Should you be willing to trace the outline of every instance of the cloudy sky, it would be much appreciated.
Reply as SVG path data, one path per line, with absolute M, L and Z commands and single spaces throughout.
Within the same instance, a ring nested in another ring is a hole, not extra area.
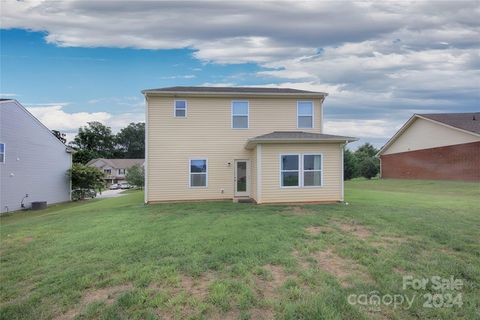
M 141 89 L 178 85 L 273 86 L 325 91 L 330 94 L 325 103 L 326 133 L 352 135 L 381 146 L 412 113 L 479 111 L 480 73 L 480 1 L 375 1 L 357 2 L 335 1 L 209 1 L 97 1 L 81 0 L 59 1 L 27 0 L 1 0 L 1 59 L 0 92 L 4 97 L 17 99 L 50 128 L 68 132 L 71 138 L 79 126 L 93 120 L 104 122 L 115 130 L 131 122 L 143 120 L 143 98 L 140 93 Z

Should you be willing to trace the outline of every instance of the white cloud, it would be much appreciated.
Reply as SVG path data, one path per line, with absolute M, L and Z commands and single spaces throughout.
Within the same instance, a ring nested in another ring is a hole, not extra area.
M 98 47 L 128 47 L 148 49 L 191 48 L 194 57 L 208 63 L 230 64 L 255 63 L 263 68 L 260 72 L 237 79 L 232 77 L 219 80 L 216 85 L 229 86 L 239 81 L 246 83 L 251 76 L 277 86 L 330 92 L 325 103 L 327 119 L 336 126 L 328 126 L 340 134 L 376 137 L 391 135 L 391 129 L 415 112 L 471 111 L 478 108 L 478 91 L 480 80 L 480 7 L 477 1 L 422 1 L 418 2 L 386 1 L 347 2 L 341 1 L 239 1 L 235 2 L 205 1 L 125 1 L 120 4 L 116 1 L 60 1 L 27 0 L 2 2 L 2 28 L 21 28 L 46 32 L 46 41 L 61 46 Z M 195 75 L 173 75 L 162 79 L 192 79 Z M 93 113 L 79 114 L 69 116 L 90 117 Z M 101 103 L 102 99 L 91 99 L 90 104 Z
M 0 97 L 6 98 L 10 98 L 15 97 L 18 95 L 14 93 L 0 93 Z
M 64 110 L 64 106 L 60 105 L 48 105 L 50 106 L 38 107 L 27 106 L 27 110 L 32 114 L 51 130 L 58 130 L 67 134 L 67 140 L 72 140 L 77 132 L 79 127 L 87 125 L 88 122 L 97 121 L 111 127 L 113 132 L 118 132 L 121 128 L 125 127 L 132 122 L 144 122 L 144 113 L 131 113 L 113 114 L 106 112 L 77 112 L 69 113 Z

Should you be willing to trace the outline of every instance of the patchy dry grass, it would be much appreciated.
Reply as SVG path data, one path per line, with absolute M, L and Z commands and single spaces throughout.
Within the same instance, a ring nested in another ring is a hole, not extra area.
M 480 188 L 473 184 L 457 183 L 389 181 L 355 181 L 347 183 L 346 194 L 349 206 L 337 204 L 321 205 L 314 204 L 261 206 L 226 202 L 166 204 L 143 206 L 141 193 L 130 193 L 124 197 L 53 206 L 45 211 L 20 213 L 1 218 L 0 275 L 0 319 L 279 319 L 433 319 L 476 318 L 480 303 L 480 230 Z M 423 301 L 419 300 L 408 309 L 382 306 L 378 310 L 348 303 L 348 295 L 374 292 L 422 296 L 426 291 L 402 290 L 403 275 L 455 277 L 465 282 L 461 291 L 464 303 L 461 308 L 423 308 Z

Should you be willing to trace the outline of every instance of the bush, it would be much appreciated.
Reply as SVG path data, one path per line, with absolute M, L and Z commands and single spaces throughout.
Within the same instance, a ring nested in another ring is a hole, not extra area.
M 372 178 L 376 176 L 379 172 L 379 168 L 377 162 L 375 158 L 366 158 L 360 162 L 358 167 L 360 175 L 370 180 Z
M 144 171 L 144 167 L 139 165 L 134 165 L 128 169 L 126 176 L 126 179 L 128 183 L 129 184 L 136 187 L 143 188 L 144 186 L 144 177 L 145 173 Z
M 83 199 L 89 197 L 97 191 L 101 191 L 104 185 L 104 173 L 98 169 L 94 167 L 86 166 L 82 164 L 74 163 L 71 169 L 69 169 L 68 174 L 70 176 L 72 183 L 72 199 L 76 200 Z

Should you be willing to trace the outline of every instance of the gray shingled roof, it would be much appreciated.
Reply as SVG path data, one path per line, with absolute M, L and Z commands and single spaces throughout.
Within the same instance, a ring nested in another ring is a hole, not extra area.
M 480 112 L 475 112 L 473 113 L 451 113 L 429 114 L 417 114 L 419 116 L 439 122 L 449 125 L 453 127 L 472 132 L 480 134 Z
M 86 164 L 90 165 L 99 160 L 103 161 L 113 168 L 122 169 L 126 169 L 131 167 L 136 164 L 142 166 L 144 162 L 144 159 L 116 159 L 96 158 L 98 159 L 93 159 Z
M 143 90 L 142 93 L 158 93 L 167 92 L 190 93 L 229 93 L 252 94 L 301 94 L 324 95 L 328 95 L 323 92 L 318 92 L 302 90 L 287 88 L 279 88 L 257 87 L 212 87 L 190 86 L 176 86 L 174 87 L 168 87 L 155 89 L 151 89 Z
M 262 135 L 249 139 L 246 145 L 246 149 L 251 149 L 255 145 L 259 143 L 272 143 L 279 142 L 277 143 L 292 142 L 304 143 L 339 142 L 351 142 L 359 139 L 352 137 L 323 134 L 306 132 L 298 131 L 276 131 L 271 133 Z

